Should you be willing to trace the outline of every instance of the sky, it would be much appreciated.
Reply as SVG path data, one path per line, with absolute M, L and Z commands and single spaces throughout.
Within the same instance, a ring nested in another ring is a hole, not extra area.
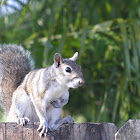
M 6 0 L 6 3 L 10 6 L 6 6 L 3 4 L 0 9 L 0 14 L 4 15 L 7 14 L 15 12 L 14 8 L 9 7 L 11 6 L 15 7 L 19 9 L 21 8 L 21 7 L 19 3 L 14 0 Z M 20 0 L 21 2 L 26 3 L 27 3 L 28 0 Z M 0 0 L 1 1 L 3 0 Z

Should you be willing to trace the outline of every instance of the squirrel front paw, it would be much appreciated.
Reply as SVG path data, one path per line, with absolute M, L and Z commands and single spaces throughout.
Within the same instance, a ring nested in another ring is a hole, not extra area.
M 29 122 L 29 119 L 26 117 L 22 118 L 18 118 L 17 120 L 17 124 L 24 126 Z
M 70 116 L 67 116 L 66 119 L 67 123 L 74 123 L 74 119 Z
M 63 105 L 64 100 L 57 99 L 57 100 L 51 102 L 51 104 L 52 104 L 54 108 L 61 108 Z
M 60 108 L 61 107 L 59 102 L 56 100 L 57 101 L 52 101 L 51 104 L 52 104 L 54 108 Z
M 43 137 L 47 135 L 48 129 L 48 123 L 47 125 L 46 121 L 42 121 L 40 124 L 38 129 L 36 130 L 40 132 L 39 136 L 40 134 L 40 137 Z

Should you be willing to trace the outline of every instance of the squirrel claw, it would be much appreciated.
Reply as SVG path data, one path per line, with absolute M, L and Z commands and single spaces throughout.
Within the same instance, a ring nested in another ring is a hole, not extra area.
M 45 128 L 43 128 L 40 133 L 39 136 L 42 137 L 46 137 L 47 135 L 47 129 Z
M 74 123 L 74 119 L 70 116 L 70 119 L 68 123 Z
M 38 129 L 36 130 L 40 132 L 39 136 L 42 137 L 48 136 L 47 135 L 48 130 L 47 127 L 44 125 L 40 125 Z
M 39 136 L 42 137 L 46 137 L 47 135 L 47 133 L 42 133 L 40 132 Z
M 69 123 L 74 123 L 74 119 L 70 116 L 67 116 L 66 118 L 66 122 Z
M 18 124 L 24 126 L 29 122 L 29 119 L 26 117 L 22 118 L 18 118 L 17 123 Z

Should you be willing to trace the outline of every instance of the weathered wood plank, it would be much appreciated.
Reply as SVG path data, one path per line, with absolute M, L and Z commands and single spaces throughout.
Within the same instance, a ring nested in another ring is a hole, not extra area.
M 37 130 L 39 126 L 39 123 L 34 123 L 34 140 L 54 140 L 54 138 L 51 134 L 50 132 L 48 136 L 43 138 L 42 136 L 42 139 L 39 135 L 39 132 Z
M 53 133 L 54 137 L 55 140 L 67 140 L 65 139 L 70 140 L 115 140 L 115 133 L 116 133 L 118 129 L 114 124 L 110 123 L 105 123 L 101 124 L 95 123 L 94 124 L 88 123 L 81 123 L 79 124 L 66 124 L 61 126 L 57 131 Z
M 57 131 L 49 133 L 49 135 L 48 136 L 44 138 L 40 138 L 39 133 L 37 130 L 39 123 L 33 123 L 35 124 L 30 123 L 25 126 L 25 127 L 17 125 L 16 123 L 0 123 L 0 140 L 140 140 L 140 120 L 129 120 L 127 123 L 118 130 L 118 128 L 112 123 L 77 123 L 65 124 L 60 127 Z
M 33 140 L 34 138 L 34 133 L 33 126 L 34 128 L 33 123 L 29 123 L 24 127 L 23 128 L 23 140 Z
M 0 140 L 5 140 L 5 123 L 0 123 Z
M 130 120 L 127 122 L 126 123 L 126 124 L 119 129 L 115 136 L 115 140 L 140 140 L 140 120 L 136 119 L 138 120 Z
M 117 132 L 118 128 L 112 123 L 101 123 L 100 125 L 99 123 L 100 130 L 101 140 L 105 140 L 103 139 L 108 140 L 115 140 L 115 133 Z
M 6 128 L 5 134 L 6 132 L 6 140 L 23 140 L 23 131 L 22 126 L 20 126 L 15 123 L 6 123 L 5 130 Z

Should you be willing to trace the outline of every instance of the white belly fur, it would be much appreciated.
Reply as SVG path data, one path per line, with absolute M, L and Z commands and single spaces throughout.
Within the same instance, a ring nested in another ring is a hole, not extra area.
M 59 98 L 67 92 L 68 92 L 68 87 L 64 86 L 59 86 L 61 85 L 57 86 L 59 85 L 51 85 L 51 86 L 46 92 L 43 100 L 46 102 L 46 101 L 49 102 L 54 101 Z

